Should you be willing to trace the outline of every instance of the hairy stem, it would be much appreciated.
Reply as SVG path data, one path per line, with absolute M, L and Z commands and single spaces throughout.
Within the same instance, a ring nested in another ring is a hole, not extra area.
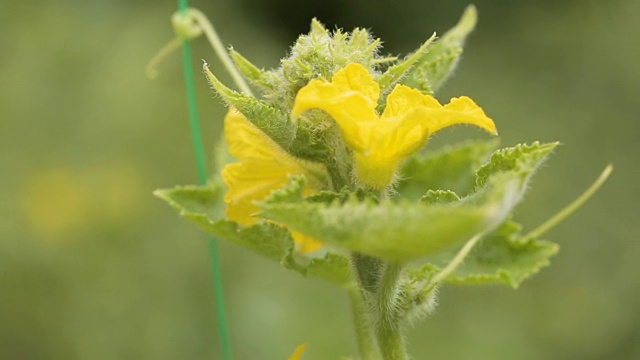
M 402 265 L 395 263 L 388 263 L 380 280 L 378 288 L 373 301 L 374 310 L 376 315 L 375 324 L 376 335 L 382 354 L 384 360 L 408 360 L 408 356 L 399 318 L 396 303 L 398 283 L 402 272 Z
M 379 351 L 374 341 L 370 322 L 367 311 L 367 307 L 361 289 L 355 284 L 347 288 L 351 304 L 351 307 L 353 315 L 358 349 L 361 360 L 377 360 L 380 358 Z

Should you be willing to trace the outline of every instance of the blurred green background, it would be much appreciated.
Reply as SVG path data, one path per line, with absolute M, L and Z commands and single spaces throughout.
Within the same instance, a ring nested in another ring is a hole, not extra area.
M 2 1 L 0 9 L 0 359 L 220 359 L 205 236 L 150 193 L 155 189 L 196 182 L 179 53 L 174 54 L 160 66 L 160 77 L 153 82 L 144 77 L 145 62 L 173 35 L 169 19 L 176 6 L 172 1 Z M 562 245 L 551 266 L 516 291 L 501 287 L 443 287 L 437 312 L 410 331 L 410 349 L 416 359 L 640 359 L 639 182 L 638 163 L 639 139 L 640 53 L 640 0 L 495 2 L 475 1 L 481 18 L 455 77 L 438 96 L 443 100 L 455 95 L 471 95 L 496 122 L 504 145 L 535 141 L 563 141 L 563 145 L 535 178 L 529 194 L 516 215 L 530 230 L 585 189 L 609 161 L 617 167 L 611 179 L 594 199 L 546 237 Z M 352 354 L 355 347 L 346 295 L 321 281 L 302 277 L 226 243 L 220 245 L 234 359 L 285 359 L 298 343 L 309 342 L 306 360 L 333 359 Z M 209 16 L 226 42 L 263 67 L 274 67 L 314 15 L 330 27 L 368 27 L 385 41 L 385 52 L 396 54 L 412 51 L 434 31 L 442 33 L 456 22 L 467 2 L 407 0 L 397 5 L 381 1 L 192 1 Z M 212 150 L 221 127 L 223 108 L 200 75 L 196 84 L 207 149 Z M 205 40 L 194 43 L 194 59 L 208 59 L 214 72 L 230 83 Z M 430 146 L 479 135 L 477 131 L 454 129 L 438 134 Z

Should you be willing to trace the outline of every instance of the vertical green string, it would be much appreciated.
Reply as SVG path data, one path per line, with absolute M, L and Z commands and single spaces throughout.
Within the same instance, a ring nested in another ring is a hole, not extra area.
M 197 165 L 199 181 L 204 186 L 207 181 L 207 175 L 205 155 L 200 128 L 195 91 L 194 78 L 192 68 L 192 64 L 190 44 L 189 39 L 184 39 L 182 43 L 183 51 L 183 58 L 185 78 L 185 82 L 188 104 L 188 110 Z M 230 341 L 224 301 L 222 281 L 219 259 L 217 241 L 213 238 L 209 238 L 209 244 L 211 263 L 212 279 L 214 291 L 216 312 L 218 321 L 218 329 L 220 336 L 224 360 L 231 360 L 231 354 Z M 188 7 L 187 0 L 178 0 L 178 8 L 181 14 L 186 16 Z

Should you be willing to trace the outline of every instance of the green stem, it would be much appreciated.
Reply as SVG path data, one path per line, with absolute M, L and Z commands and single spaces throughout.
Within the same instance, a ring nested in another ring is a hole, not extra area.
M 377 290 L 380 277 L 381 269 L 384 265 L 383 261 L 378 258 L 373 257 L 356 252 L 352 252 L 350 259 L 355 271 L 360 288 L 367 294 L 372 294 Z
M 355 284 L 346 288 L 349 296 L 353 315 L 358 348 L 360 359 L 365 360 L 379 360 L 379 351 L 375 343 L 371 329 L 371 325 L 368 317 L 367 308 L 361 289 Z
M 374 310 L 377 315 L 375 322 L 375 327 L 376 335 L 384 360 L 408 360 L 408 356 L 397 311 L 396 302 L 398 284 L 402 271 L 402 265 L 395 263 L 388 263 L 380 280 L 378 290 L 375 295 L 374 304 Z
M 433 277 L 432 282 L 433 284 L 437 284 L 443 281 L 459 267 L 469 253 L 482 237 L 484 233 L 480 233 L 471 238 L 456 255 L 450 262 L 446 267 Z
M 541 236 L 561 222 L 579 208 L 596 193 L 599 189 L 607 180 L 613 170 L 613 164 L 608 164 L 593 184 L 575 200 L 541 225 L 527 234 L 525 237 L 530 238 L 536 238 Z
M 183 47 L 183 60 L 185 79 L 185 84 L 188 101 L 188 108 L 198 172 L 200 183 L 205 186 L 207 180 L 207 174 L 204 148 L 200 129 L 197 105 L 196 100 L 194 76 L 193 77 L 190 43 L 188 38 L 184 38 L 182 43 Z M 211 263 L 212 279 L 214 291 L 216 312 L 218 320 L 218 328 L 222 346 L 223 360 L 231 360 L 231 352 L 230 339 L 226 315 L 222 281 L 217 242 L 214 238 L 209 238 L 209 247 Z M 178 5 L 180 13 L 185 17 L 187 13 L 187 0 L 179 0 Z

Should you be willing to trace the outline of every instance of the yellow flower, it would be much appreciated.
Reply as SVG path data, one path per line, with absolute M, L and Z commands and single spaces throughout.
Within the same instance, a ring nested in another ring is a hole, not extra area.
M 356 174 L 360 183 L 373 189 L 383 189 L 393 181 L 399 163 L 408 156 L 420 149 L 432 133 L 449 126 L 463 123 L 476 125 L 496 135 L 495 123 L 469 97 L 452 98 L 450 103 L 443 106 L 435 98 L 403 85 L 396 85 L 387 98 L 384 112 L 380 116 L 376 111 L 380 94 L 380 90 L 372 75 L 360 64 L 352 63 L 334 74 L 331 82 L 316 79 L 312 80 L 297 93 L 292 113 L 295 117 L 308 109 L 315 108 L 323 110 L 333 117 L 341 130 L 345 142 L 354 152 Z
M 304 175 L 307 179 L 307 184 L 303 190 L 305 196 L 311 195 L 324 187 L 319 175 L 326 171 L 321 165 L 297 159 L 288 154 L 271 139 L 246 119 L 240 112 L 231 108 L 225 118 L 225 138 L 228 144 L 230 154 L 236 158 L 239 162 L 228 164 L 222 169 L 222 176 L 228 190 L 223 200 L 227 203 L 226 215 L 229 219 L 243 225 L 252 225 L 258 220 L 251 215 L 260 210 L 253 202 L 262 200 L 268 196 L 270 192 L 283 186 L 288 182 L 289 175 Z M 292 236 L 303 252 L 314 251 L 320 247 L 320 243 L 300 233 L 292 231 Z

